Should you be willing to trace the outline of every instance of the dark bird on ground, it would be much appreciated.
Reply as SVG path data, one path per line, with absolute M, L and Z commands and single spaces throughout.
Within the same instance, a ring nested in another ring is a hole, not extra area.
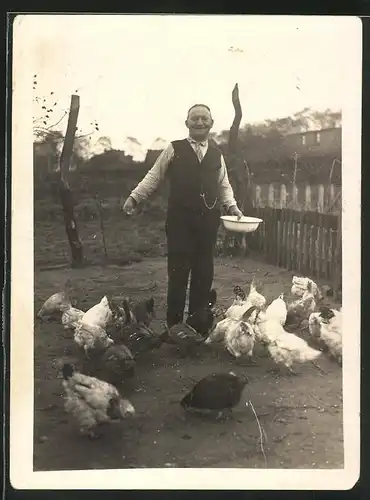
M 135 370 L 135 362 L 134 357 L 129 348 L 123 344 L 118 345 L 116 344 L 109 347 L 102 356 L 102 368 L 105 376 L 104 380 L 115 385 L 121 384 L 124 379 L 133 377 Z
M 218 411 L 218 418 L 224 413 L 231 413 L 232 409 L 240 402 L 243 391 L 248 381 L 247 377 L 241 378 L 231 371 L 227 373 L 215 373 L 207 376 L 197 382 L 190 392 L 181 400 L 181 405 L 185 410 L 206 411 Z
M 214 319 L 215 315 L 213 309 L 216 303 L 217 299 L 217 293 L 215 289 L 212 289 L 209 293 L 207 304 L 200 308 L 196 311 L 188 316 L 186 323 L 199 333 L 205 337 L 208 335 L 212 328 L 214 323 Z

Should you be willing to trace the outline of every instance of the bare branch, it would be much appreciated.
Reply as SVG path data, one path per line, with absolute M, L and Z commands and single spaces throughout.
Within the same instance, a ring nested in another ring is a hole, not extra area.
M 67 114 L 69 112 L 65 111 L 64 115 L 54 124 L 47 127 L 47 129 L 50 129 L 58 125 L 64 118 Z

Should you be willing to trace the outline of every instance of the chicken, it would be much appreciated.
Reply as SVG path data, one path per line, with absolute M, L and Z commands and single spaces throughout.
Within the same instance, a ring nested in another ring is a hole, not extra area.
M 72 307 L 73 306 L 69 304 L 67 305 L 62 306 L 62 314 L 61 321 L 64 328 L 74 330 L 81 321 L 83 316 L 84 316 L 85 312 L 76 308 Z
M 139 302 L 133 306 L 131 320 L 135 320 L 138 323 L 143 324 L 149 328 L 151 321 L 155 318 L 154 297 Z
M 205 342 L 205 338 L 199 333 L 189 325 L 185 323 L 179 323 L 166 330 L 160 337 L 162 341 L 170 343 L 177 345 L 180 349 L 183 355 L 189 354 L 195 347 Z
M 107 296 L 104 296 L 99 303 L 95 305 L 86 312 L 80 321 L 84 324 L 97 326 L 101 328 L 106 329 L 107 325 L 112 321 L 113 315 L 112 311 L 109 305 L 109 302 Z
M 239 321 L 230 317 L 226 317 L 217 323 L 206 339 L 205 342 L 207 345 L 212 343 L 221 342 L 224 340 L 226 331 L 233 325 Z
M 236 358 L 243 356 L 252 357 L 255 339 L 255 333 L 252 326 L 248 321 L 249 317 L 251 316 L 252 312 L 256 310 L 256 306 L 252 306 L 246 311 L 241 319 L 230 324 L 225 333 L 225 338 L 224 340 L 226 349 Z
M 242 379 L 237 376 L 232 372 L 227 373 L 217 373 L 206 376 L 196 383 L 192 389 L 181 401 L 181 406 L 186 410 L 202 412 L 217 412 L 217 417 L 221 417 L 226 412 L 231 413 L 233 408 L 239 403 L 248 380 L 246 377 Z
M 274 319 L 278 320 L 281 325 L 284 325 L 287 317 L 287 306 L 284 300 L 284 294 L 280 294 L 279 297 L 273 300 L 266 309 L 265 314 L 266 312 L 266 317 L 270 319 Z
M 266 345 L 274 340 L 278 337 L 282 330 L 282 326 L 280 321 L 275 317 L 271 317 L 267 316 L 266 311 L 258 311 L 258 314 L 253 317 L 253 312 L 250 318 L 250 322 L 253 327 L 255 335 L 255 340 L 260 343 Z
M 124 300 L 122 304 L 125 313 L 126 321 L 119 333 L 119 343 L 124 343 L 132 352 L 135 357 L 144 352 L 160 347 L 162 344 L 162 340 L 159 335 L 155 334 L 147 325 L 151 312 L 148 316 L 147 312 L 154 308 L 154 300 L 150 299 L 148 304 L 142 309 L 143 315 L 139 314 L 137 319 L 132 312 L 128 300 Z
M 287 367 L 290 372 L 294 374 L 292 367 L 293 363 L 303 363 L 316 360 L 321 354 L 321 352 L 311 347 L 302 339 L 291 333 L 284 332 L 266 346 L 272 358 L 276 363 L 280 363 Z
M 89 351 L 95 351 L 99 352 L 104 350 L 114 343 L 113 339 L 107 335 L 106 331 L 102 328 L 98 326 L 94 325 L 85 324 L 81 322 L 76 326 L 74 333 L 74 340 L 79 346 L 83 348 L 87 357 L 89 357 Z
M 246 304 L 246 297 L 244 292 L 238 284 L 233 290 L 235 297 L 233 302 L 230 307 L 226 310 L 225 314 L 226 318 L 230 318 L 232 319 L 239 320 L 244 313 L 248 307 Z
M 292 281 L 291 293 L 300 297 L 302 297 L 309 287 L 310 286 L 312 293 L 316 300 L 322 300 L 322 294 L 316 283 L 308 277 L 303 277 L 293 276 Z
M 65 363 L 62 368 L 63 378 L 62 384 L 64 389 L 65 407 L 66 412 L 72 414 L 77 421 L 79 425 L 81 433 L 93 438 L 100 437 L 96 429 L 102 424 L 117 422 L 127 417 L 135 415 L 135 410 L 132 404 L 127 399 L 123 399 L 116 388 L 112 385 L 104 381 L 77 372 L 71 364 Z
M 212 307 L 212 311 L 214 318 L 215 319 L 219 321 L 220 321 L 226 318 L 226 310 L 224 307 L 217 305 L 216 305 Z
M 342 315 L 340 310 L 331 309 L 327 307 L 321 307 L 319 311 L 311 314 L 309 318 L 309 331 L 311 336 L 324 344 L 327 348 L 331 356 L 340 364 L 342 364 Z
M 162 337 L 153 332 L 151 329 L 143 324 L 133 323 L 124 327 L 121 334 L 122 342 L 129 347 L 135 357 L 145 352 L 158 348 L 162 345 Z
M 257 309 L 263 310 L 266 304 L 266 298 L 261 294 L 257 291 L 255 279 L 253 278 L 250 286 L 250 290 L 249 294 L 246 299 L 247 304 L 248 302 L 248 307 L 252 306 L 256 306 Z
M 135 362 L 134 357 L 130 349 L 123 344 L 118 345 L 112 345 L 106 349 L 102 357 L 101 365 L 104 375 L 103 379 L 115 385 L 121 384 L 124 379 L 133 376 L 135 368 Z
M 130 307 L 129 302 L 127 298 L 119 298 L 119 300 L 113 297 L 111 301 L 111 307 L 113 315 L 111 320 L 106 329 L 107 333 L 112 337 L 114 341 L 120 343 L 122 340 L 122 332 L 125 327 L 133 323 L 136 323 L 136 319 Z
M 217 294 L 216 290 L 212 289 L 209 294 L 208 300 L 207 304 L 188 316 L 186 323 L 203 336 L 207 336 L 213 326 L 214 321 L 214 317 L 213 308 L 217 300 Z
M 312 284 L 308 281 L 307 289 L 304 293 L 301 299 L 296 300 L 287 305 L 287 315 L 286 319 L 285 324 L 291 328 L 295 328 L 300 326 L 303 320 L 308 320 L 311 313 L 315 311 L 316 307 L 316 301 L 313 294 L 312 289 Z
M 72 307 L 72 305 L 66 293 L 64 292 L 58 292 L 49 297 L 43 304 L 37 313 L 37 318 L 42 319 L 47 317 L 51 317 L 60 316 L 62 309 L 69 306 Z

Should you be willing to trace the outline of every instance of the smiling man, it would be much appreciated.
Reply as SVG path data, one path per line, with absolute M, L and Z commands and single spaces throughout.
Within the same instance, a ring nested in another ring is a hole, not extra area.
M 207 140 L 213 124 L 210 108 L 203 104 L 196 104 L 189 109 L 185 124 L 189 131 L 189 136 L 185 139 L 172 141 L 159 157 L 154 165 L 125 201 L 123 209 L 126 214 L 131 215 L 138 204 L 150 196 L 164 179 L 169 180 L 169 192 L 166 225 L 168 256 L 167 326 L 170 327 L 183 321 L 187 286 L 190 273 L 189 315 L 206 305 L 214 277 L 214 251 L 220 220 L 222 205 L 229 214 L 239 217 L 243 215 L 237 206 L 228 177 L 224 159 L 220 151 Z

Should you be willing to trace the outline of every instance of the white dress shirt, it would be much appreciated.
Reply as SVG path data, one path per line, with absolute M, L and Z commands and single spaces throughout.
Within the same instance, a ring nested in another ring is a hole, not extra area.
M 161 153 L 152 167 L 135 189 L 131 192 L 130 196 L 138 203 L 147 199 L 158 187 L 165 177 L 169 163 L 172 159 L 174 154 L 174 149 L 171 142 Z M 221 154 L 221 165 L 219 181 L 219 198 L 220 204 L 224 206 L 228 210 L 232 205 L 237 205 L 232 188 L 229 181 L 225 162 L 223 157 Z M 200 141 L 200 148 L 204 157 L 208 149 L 208 140 Z M 195 141 L 189 137 L 187 139 L 190 143 L 193 149 L 195 150 Z

